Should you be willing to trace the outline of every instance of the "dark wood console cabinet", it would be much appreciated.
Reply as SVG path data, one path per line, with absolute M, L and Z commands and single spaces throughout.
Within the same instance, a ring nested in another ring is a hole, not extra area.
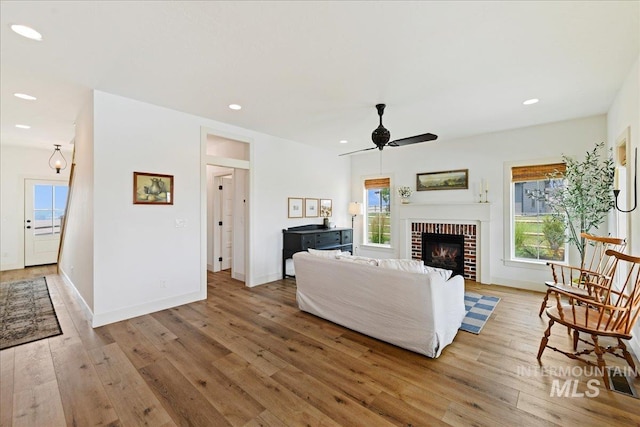
M 337 249 L 352 252 L 353 229 L 349 228 L 334 228 L 326 229 L 321 225 L 312 224 L 303 226 L 293 227 L 287 229 L 283 229 L 283 242 L 282 267 L 283 279 L 287 277 L 286 270 L 286 260 L 292 257 L 295 253 L 309 249 L 309 248 L 323 250 Z

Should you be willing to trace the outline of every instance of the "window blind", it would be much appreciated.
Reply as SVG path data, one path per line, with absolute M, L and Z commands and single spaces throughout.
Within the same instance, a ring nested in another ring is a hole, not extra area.
M 558 173 L 560 177 L 564 176 L 566 169 L 566 163 L 555 163 L 553 164 L 536 165 L 512 167 L 512 182 L 534 181 L 539 180 L 544 180 L 549 179 L 547 175 L 556 172 Z
M 369 189 L 382 188 L 390 187 L 390 178 L 376 178 L 374 179 L 367 179 L 364 181 L 364 185 L 365 189 Z

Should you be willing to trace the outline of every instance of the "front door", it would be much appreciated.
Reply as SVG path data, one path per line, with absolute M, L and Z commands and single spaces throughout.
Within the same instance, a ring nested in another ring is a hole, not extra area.
M 65 213 L 66 204 L 68 193 L 68 186 L 66 181 L 56 181 L 25 179 L 25 216 L 24 220 L 25 266 L 30 266 L 57 263 L 62 218 Z

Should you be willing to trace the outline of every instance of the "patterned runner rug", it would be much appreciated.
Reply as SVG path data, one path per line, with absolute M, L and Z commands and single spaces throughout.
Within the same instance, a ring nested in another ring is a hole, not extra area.
M 465 292 L 464 301 L 465 305 L 466 315 L 463 321 L 462 326 L 458 329 L 465 331 L 470 332 L 478 335 L 486 323 L 489 317 L 494 310 L 500 300 L 499 297 L 484 296 L 479 294 L 469 292 Z
M 10 282 L 0 283 L 0 350 L 42 339 L 63 334 L 48 291 L 46 280 L 43 276 L 42 278 L 28 279 Z

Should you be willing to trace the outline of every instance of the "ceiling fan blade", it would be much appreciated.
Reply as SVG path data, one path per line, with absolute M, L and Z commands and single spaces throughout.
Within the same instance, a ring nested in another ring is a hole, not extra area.
M 367 151 L 379 148 L 377 147 L 370 147 L 372 148 L 368 148 L 354 151 L 346 153 L 340 154 L 339 155 L 339 156 L 343 156 L 352 154 L 364 151 Z
M 394 147 L 407 145 L 435 140 L 439 137 L 437 135 L 429 133 L 425 134 L 419 135 L 392 141 L 387 144 L 388 146 L 392 146 Z

